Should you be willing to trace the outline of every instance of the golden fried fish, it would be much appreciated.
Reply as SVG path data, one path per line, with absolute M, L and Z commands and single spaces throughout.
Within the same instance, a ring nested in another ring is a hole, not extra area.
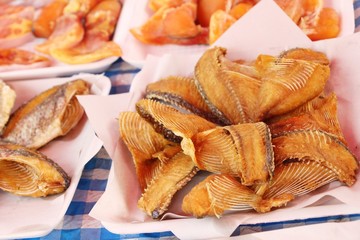
M 145 98 L 157 100 L 181 109 L 181 110 L 188 111 L 206 119 L 217 124 L 223 125 L 224 124 L 215 117 L 212 113 L 203 99 L 197 89 L 193 78 L 189 77 L 169 76 L 158 81 L 148 84 L 146 90 L 146 94 Z
M 320 130 L 326 132 L 335 136 L 345 143 L 344 137 L 337 116 L 337 96 L 333 93 L 328 96 L 317 100 L 314 107 L 308 104 L 302 109 L 298 109 L 298 111 L 292 111 L 292 117 L 288 116 L 288 118 L 280 119 L 273 123 L 269 124 L 270 129 L 273 136 L 275 137 L 285 132 L 297 131 L 302 130 Z
M 9 120 L 3 131 L 2 138 L 3 140 L 25 146 L 29 148 L 38 149 L 57 137 L 65 135 L 74 127 L 75 127 L 82 117 L 84 112 L 84 110 L 78 101 L 75 95 L 88 94 L 90 90 L 89 84 L 85 80 L 78 79 L 59 85 L 53 87 L 41 93 L 22 105 L 11 115 Z
M 226 49 L 218 47 L 214 47 L 207 50 L 200 58 L 195 67 L 195 83 L 200 93 L 211 110 L 219 119 L 227 125 L 250 122 L 254 122 L 254 113 L 258 99 L 259 91 L 261 84 L 261 80 L 257 78 L 257 74 L 255 69 L 250 71 L 248 66 L 242 66 L 225 58 Z
M 212 174 L 194 187 L 191 190 L 184 198 L 182 205 L 182 209 L 185 213 L 190 214 L 198 218 L 206 216 L 213 216 L 220 217 L 227 211 L 233 212 L 254 209 L 258 212 L 268 212 L 274 207 L 279 207 L 284 205 L 289 201 L 293 200 L 293 196 L 290 194 L 284 194 L 275 198 L 264 199 L 250 188 L 243 185 L 235 178 L 228 175 L 220 174 L 221 175 Z
M 50 159 L 38 151 L 29 149 L 19 145 L 4 143 L 0 143 L 0 189 L 18 195 L 36 197 L 43 197 L 64 192 L 68 187 L 70 183 L 70 178 L 60 166 Z
M 145 190 L 138 202 L 138 207 L 144 210 L 147 214 L 153 218 L 159 218 L 168 208 L 175 193 L 185 186 L 192 178 L 198 171 L 190 157 L 181 152 L 180 152 L 163 164 L 162 164 L 157 173 L 151 181 L 147 188 Z
M 171 142 L 167 140 L 160 134 L 155 131 L 150 123 L 148 123 L 145 119 L 141 118 L 139 114 L 135 112 L 122 112 L 119 116 L 119 129 L 120 135 L 130 152 L 132 156 L 140 186 L 143 192 L 158 171 L 160 165 L 172 158 L 176 154 L 181 151 L 180 145 Z
M 254 123 L 241 124 L 215 128 L 195 134 L 192 138 L 184 138 L 181 143 L 182 148 L 185 153 L 189 155 L 200 169 L 215 173 L 227 174 L 240 178 L 243 185 L 251 185 L 265 183 L 271 178 L 274 167 L 274 158 L 271 140 L 271 134 L 266 124 L 262 122 Z
M 282 52 L 279 56 L 281 58 L 294 59 L 310 61 L 318 63 L 325 65 L 329 65 L 330 63 L 329 59 L 327 57 L 324 53 L 307 48 L 293 48 Z
M 4 81 L 0 80 L 0 110 L 1 108 L 0 115 L 0 132 L 2 131 L 9 118 L 15 102 L 16 96 L 16 94 L 14 90 L 7 84 Z
M 353 185 L 356 180 L 356 173 L 359 164 L 356 158 L 349 150 L 345 144 L 336 137 L 320 130 L 300 130 L 296 131 L 288 132 L 273 138 L 272 142 L 274 146 L 275 166 L 277 166 L 288 160 L 309 160 L 317 162 L 333 171 L 336 174 L 339 181 L 343 182 L 349 186 Z
M 337 174 L 333 171 L 327 167 L 318 162 L 310 160 L 301 160 L 299 161 L 295 159 L 286 161 L 276 167 L 273 178 L 263 196 L 265 198 L 271 198 L 279 196 L 283 194 L 292 194 L 294 197 L 303 195 L 315 190 L 320 187 L 337 180 Z
M 136 105 L 137 112 L 144 118 L 148 121 L 152 123 L 156 131 L 162 133 L 166 139 L 176 142 L 180 142 L 183 137 L 190 137 L 199 132 L 209 129 L 214 128 L 216 125 L 194 114 L 190 114 L 183 113 L 174 108 L 170 106 L 153 100 L 147 99 L 142 99 L 137 102 Z
M 326 83 L 330 75 L 330 69 L 328 65 L 321 64 L 314 61 L 309 61 L 298 59 L 279 57 L 275 57 L 267 55 L 259 55 L 257 59 L 256 65 L 261 76 L 262 82 L 258 97 L 257 114 L 256 120 L 262 120 L 288 112 L 302 105 L 312 99 L 316 97 L 323 92 Z
M 190 157 L 184 154 L 181 149 L 179 144 L 171 143 L 153 129 L 151 124 L 144 119 L 136 112 L 122 112 L 119 116 L 119 127 L 120 135 L 132 155 L 136 170 L 136 172 L 140 186 L 143 193 L 141 198 L 139 199 L 138 206 L 150 216 L 154 218 L 159 218 L 167 209 L 170 204 L 174 194 L 184 186 L 195 175 L 198 170 L 195 166 Z

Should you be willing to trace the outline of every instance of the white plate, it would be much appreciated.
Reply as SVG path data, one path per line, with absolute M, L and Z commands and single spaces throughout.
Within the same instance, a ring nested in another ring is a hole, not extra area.
M 136 67 L 142 67 L 148 54 L 159 56 L 168 53 L 192 54 L 201 52 L 208 47 L 204 45 L 182 46 L 169 44 L 165 45 L 155 45 L 143 44 L 130 33 L 129 29 L 140 26 L 146 22 L 153 13 L 147 6 L 148 0 L 140 0 L 136 1 L 126 1 L 124 5 L 123 19 L 120 24 L 122 31 L 125 31 L 121 34 L 120 45 L 123 46 L 123 59 Z M 345 36 L 354 33 L 354 19 L 353 0 L 347 0 L 340 1 L 336 0 L 324 0 L 324 5 L 335 9 L 341 17 L 341 32 L 339 36 Z M 246 35 L 245 31 L 237 34 Z M 291 22 L 290 18 L 285 19 L 285 21 Z M 255 5 L 251 11 L 257 8 Z M 242 17 L 237 21 L 242 21 Z
M 119 113 L 123 111 L 134 111 L 136 101 L 142 97 L 145 88 L 148 83 L 170 75 L 178 75 L 187 76 L 193 74 L 194 67 L 200 55 L 168 54 L 161 57 L 157 56 L 149 56 L 140 72 L 136 75 L 129 93 L 104 97 L 90 97 L 82 98 L 82 103 L 97 134 L 103 141 L 105 147 L 113 161 L 108 180 L 108 184 L 104 193 L 90 212 L 90 216 L 97 218 L 111 233 L 126 234 L 171 231 L 178 237 L 182 239 L 206 239 L 218 237 L 229 237 L 239 224 L 250 224 L 312 218 L 360 212 L 360 181 L 350 188 L 335 182 L 291 202 L 286 207 L 263 214 L 251 212 L 228 214 L 219 219 L 212 217 L 198 219 L 178 216 L 182 213 L 180 207 L 183 191 L 177 193 L 169 210 L 176 218 L 159 221 L 152 219 L 137 208 L 137 202 L 141 194 L 131 156 L 127 148 L 119 138 L 117 118 Z M 288 17 L 272 4 L 271 0 L 263 0 L 258 6 L 257 10 L 247 14 L 243 21 L 239 21 L 223 35 L 217 44 L 227 48 L 229 58 L 236 59 L 253 60 L 260 54 L 278 54 L 284 50 L 295 47 L 310 47 L 325 52 L 331 61 L 331 78 L 326 87 L 334 90 L 338 96 L 339 108 L 339 119 L 350 148 L 359 159 L 360 127 L 356 120 L 360 118 L 360 110 L 357 104 L 360 100 L 358 92 L 360 88 L 360 70 L 358 66 L 360 59 L 360 33 L 337 39 L 312 42 L 293 24 L 283 19 Z M 245 37 L 236 33 L 243 31 L 249 32 Z M 275 15 L 271 15 L 270 11 L 278 11 Z M 256 31 L 248 31 L 255 26 Z M 106 104 L 108 109 L 100 108 Z M 198 175 L 193 180 L 198 181 Z
M 60 165 L 68 174 L 71 178 L 71 182 L 69 187 L 63 194 L 42 198 L 19 197 L 6 192 L 0 191 L 0 239 L 11 239 L 43 236 L 50 232 L 62 219 L 73 197 L 84 166 L 98 151 L 101 147 L 102 143 L 95 135 L 85 115 L 79 125 L 64 137 L 56 139 L 40 150 Z M 92 84 L 91 90 L 92 94 L 101 95 L 106 95 L 110 92 L 111 83 L 109 79 L 103 75 L 81 74 L 72 77 L 25 81 L 12 81 L 7 83 L 18 93 L 15 105 L 15 109 L 22 103 L 38 93 L 55 85 L 61 84 L 74 79 L 81 78 Z
M 53 65 L 48 67 L 33 69 L 25 69 L 13 71 L 0 72 L 0 78 L 6 81 L 11 80 L 23 80 L 27 79 L 50 78 L 68 76 L 75 74 L 82 73 L 101 73 L 105 71 L 110 65 L 118 59 L 118 57 L 109 57 L 95 62 L 83 64 L 76 64 L 72 65 L 59 62 L 55 60 Z M 123 48 L 120 44 L 119 40 L 121 37 L 120 35 L 122 31 L 119 27 L 122 17 L 123 10 L 121 11 L 113 37 L 113 41 Z M 35 45 L 42 43 L 44 39 L 36 38 L 31 42 L 26 44 L 18 47 L 22 49 L 33 50 Z M 120 0 L 121 3 L 125 2 L 125 0 Z

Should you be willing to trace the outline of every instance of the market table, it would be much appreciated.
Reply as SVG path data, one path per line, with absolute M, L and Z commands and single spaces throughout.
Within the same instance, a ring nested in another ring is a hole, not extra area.
M 46 240 L 71 239 L 144 239 L 177 239 L 172 232 L 157 232 L 133 234 L 116 234 L 112 233 L 103 227 L 99 221 L 87 215 L 105 190 L 107 179 L 112 161 L 103 147 L 85 166 L 75 194 L 69 207 L 62 221 L 58 224 L 56 228 L 47 235 L 39 238 L 29 238 L 32 239 Z M 358 213 L 347 215 L 340 215 L 328 217 L 312 218 L 301 220 L 294 220 L 282 222 L 276 222 L 257 224 L 251 224 L 241 225 L 233 232 L 232 236 L 237 236 L 252 233 L 293 227 L 333 222 L 350 222 L 360 220 L 360 209 Z M 127 63 L 120 58 L 105 71 L 105 75 L 111 79 L 112 87 L 110 94 L 115 94 L 127 92 L 134 77 L 141 69 L 135 67 Z M 355 19 L 355 32 L 360 32 L 360 1 L 354 1 Z

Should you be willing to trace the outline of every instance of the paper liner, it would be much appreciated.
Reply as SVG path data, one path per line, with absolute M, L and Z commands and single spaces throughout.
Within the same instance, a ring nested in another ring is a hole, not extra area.
M 64 169 L 71 178 L 71 182 L 69 187 L 64 193 L 44 198 L 36 198 L 16 196 L 10 193 L 0 191 L 0 239 L 9 239 L 35 237 L 43 236 L 50 232 L 62 219 L 74 195 L 76 188 L 81 176 L 84 165 L 100 150 L 102 143 L 95 135 L 85 115 L 78 125 L 65 136 L 54 140 L 44 147 L 39 150 L 56 162 Z M 103 95 L 107 95 L 110 91 L 111 83 L 109 79 L 103 75 L 83 74 L 79 74 L 66 78 L 59 78 L 40 80 L 12 81 L 8 83 L 16 92 L 17 96 L 14 108 L 15 109 L 23 103 L 44 90 L 56 85 L 64 83 L 68 81 L 80 78 L 85 80 L 92 84 L 91 89 L 92 94 Z

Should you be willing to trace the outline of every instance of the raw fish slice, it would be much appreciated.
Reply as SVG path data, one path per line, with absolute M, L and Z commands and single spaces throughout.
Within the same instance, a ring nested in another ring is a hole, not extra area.
M 217 125 L 204 119 L 194 114 L 189 114 L 183 113 L 172 107 L 168 105 L 153 100 L 147 99 L 142 99 L 137 102 L 136 105 L 137 112 L 144 118 L 153 125 L 156 131 L 163 134 L 165 138 L 171 141 L 176 142 L 180 142 L 183 137 L 191 138 L 195 134 L 199 132 L 213 128 Z
M 170 76 L 155 82 L 148 84 L 146 90 L 146 98 L 151 99 L 157 100 L 178 108 L 185 111 L 188 111 L 206 119 L 217 124 L 223 125 L 210 111 L 207 105 L 197 90 L 194 80 L 190 77 Z
M 142 118 L 135 112 L 122 112 L 119 116 L 119 129 L 120 135 L 130 152 L 132 156 L 140 186 L 143 192 L 145 189 L 156 174 L 160 166 L 171 158 L 177 153 L 181 151 L 180 146 L 172 143 L 167 140 L 153 129 L 152 125 Z
M 16 97 L 16 94 L 14 90 L 10 88 L 11 87 L 4 82 L 5 81 L 0 80 L 0 110 L 1 108 L 0 115 L 0 132 L 2 131 L 4 127 L 8 120 L 14 105 Z
M 214 114 L 227 125 L 250 122 L 254 122 L 254 117 L 253 117 L 257 102 L 259 91 L 261 84 L 260 80 L 240 71 L 241 66 L 236 67 L 236 62 L 230 63 L 225 57 L 226 49 L 218 47 L 213 47 L 205 52 L 198 61 L 195 67 L 195 82 L 202 96 Z
M 29 149 L 19 145 L 12 144 L 0 143 L 0 189 L 18 195 L 36 197 L 43 197 L 64 192 L 68 187 L 70 183 L 70 178 L 60 166 L 38 151 Z
M 247 186 L 266 182 L 271 178 L 274 168 L 274 157 L 272 147 L 270 131 L 265 123 L 260 122 L 258 123 L 253 123 L 233 125 L 224 127 L 219 127 L 198 133 L 191 138 L 184 138 L 181 143 L 182 148 L 187 155 L 191 156 L 199 169 L 215 173 L 227 174 L 240 178 L 242 184 Z
M 358 168 L 358 161 L 354 155 L 349 150 L 346 145 L 337 138 L 325 132 L 318 130 L 299 130 L 301 131 L 296 131 L 285 133 L 272 139 L 274 147 L 275 165 L 277 166 L 283 164 L 283 162 L 289 159 L 310 160 L 317 162 L 330 169 L 336 174 L 339 181 L 343 182 L 349 186 L 353 185 L 356 180 L 356 172 Z
M 269 185 L 268 189 L 263 196 L 265 198 L 271 198 L 283 195 L 284 194 L 291 194 L 295 196 L 300 196 L 308 193 L 316 189 L 329 183 L 337 180 L 337 174 L 330 169 L 320 163 L 314 161 L 308 160 L 297 161 L 296 159 L 291 159 L 286 162 L 277 166 L 274 173 L 274 176 Z
M 145 190 L 138 202 L 138 207 L 146 212 L 150 216 L 153 218 L 159 218 L 168 208 L 175 193 L 185 186 L 192 178 L 198 170 L 195 166 L 190 157 L 181 152 L 180 152 L 166 162 L 167 163 L 162 164 L 157 173 L 152 180 L 148 186 Z
M 29 148 L 38 149 L 57 137 L 66 135 L 70 130 L 74 128 L 83 116 L 84 110 L 78 101 L 75 95 L 88 94 L 90 90 L 89 85 L 86 81 L 79 79 L 67 83 L 55 86 L 41 93 L 19 107 L 11 116 L 3 132 L 2 136 L 3 140 L 25 146 Z
M 274 207 L 279 207 L 284 205 L 289 201 L 293 200 L 293 196 L 289 194 L 285 194 L 276 198 L 270 199 L 264 199 L 249 188 L 241 184 L 236 178 L 226 175 L 220 175 L 212 174 L 193 188 L 185 197 L 182 204 L 182 209 L 185 213 L 190 214 L 198 218 L 206 216 L 215 216 L 219 218 L 227 211 L 244 211 L 254 209 L 258 212 L 268 212 Z
M 319 95 L 323 91 L 330 74 L 330 70 L 329 66 L 310 61 L 282 58 L 265 55 L 260 55 L 257 60 L 257 66 L 262 78 L 262 84 L 259 93 L 258 108 L 256 108 L 258 113 L 257 119 L 261 120 L 265 119 L 288 112 L 298 107 Z

